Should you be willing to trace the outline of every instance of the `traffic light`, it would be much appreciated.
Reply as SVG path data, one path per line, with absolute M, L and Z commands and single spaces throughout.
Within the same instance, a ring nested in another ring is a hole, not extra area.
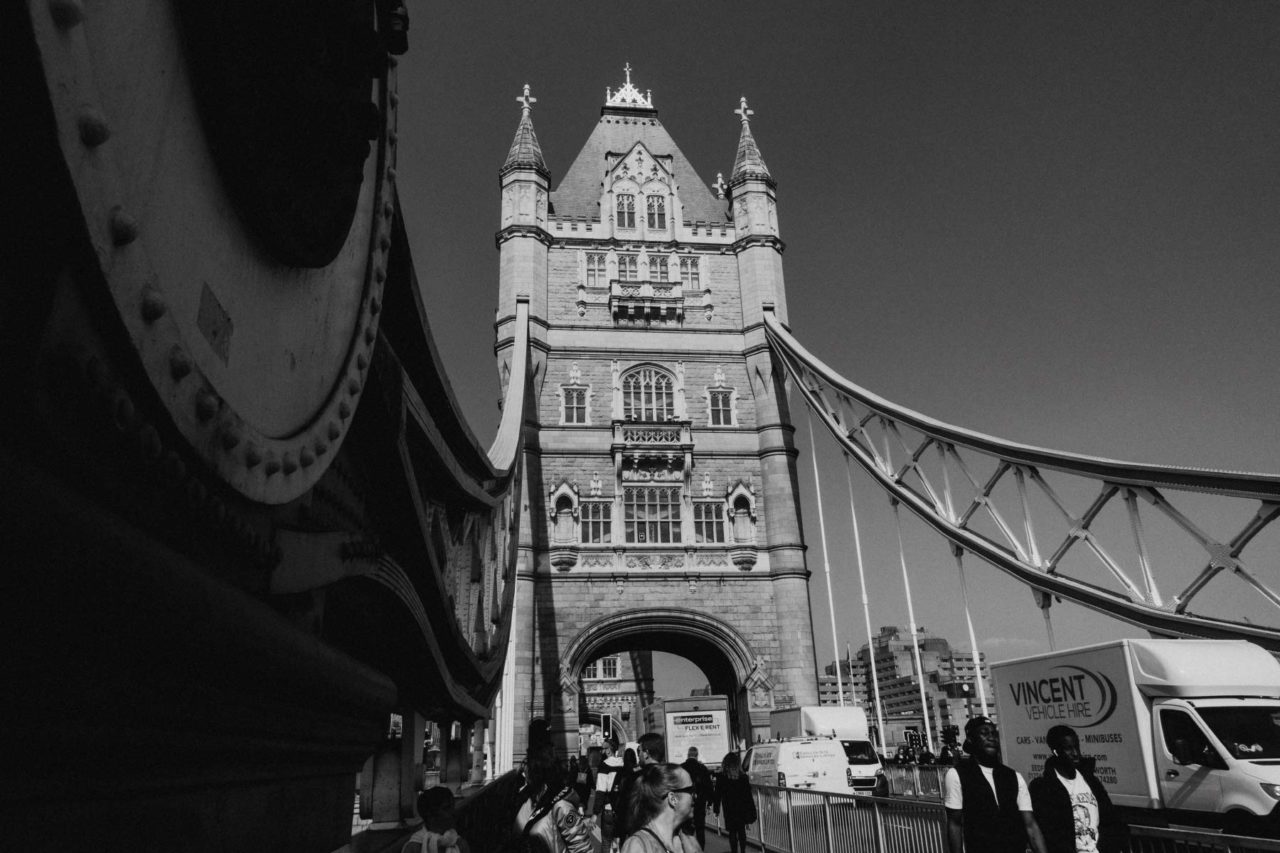
M 908 730 L 904 733 L 907 744 L 914 749 L 920 749 L 922 742 L 922 738 L 920 733 L 915 730 Z
M 942 734 L 943 743 L 954 748 L 959 742 L 959 725 L 948 725 L 943 727 Z

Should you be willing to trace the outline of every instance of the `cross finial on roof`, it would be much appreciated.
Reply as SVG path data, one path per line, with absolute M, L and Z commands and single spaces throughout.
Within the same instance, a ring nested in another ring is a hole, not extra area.
M 749 121 L 749 117 L 754 114 L 754 111 L 749 108 L 747 104 L 747 100 L 744 95 L 740 100 L 740 108 L 734 111 L 736 114 L 740 115 L 743 124 L 747 124 Z
M 624 64 L 624 70 L 626 77 L 626 83 L 630 85 L 630 77 L 631 67 L 628 61 L 627 63 Z
M 523 87 L 523 94 L 515 100 L 522 105 L 522 110 L 523 114 L 528 115 L 531 109 L 531 105 L 538 100 L 530 96 L 530 85 L 526 82 Z

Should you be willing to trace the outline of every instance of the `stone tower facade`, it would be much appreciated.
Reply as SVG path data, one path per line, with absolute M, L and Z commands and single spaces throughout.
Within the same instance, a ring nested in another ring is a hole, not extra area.
M 790 416 L 783 377 L 766 344 L 761 318 L 770 306 L 785 323 L 786 309 L 774 182 L 753 137 L 745 98 L 739 107 L 740 138 L 731 179 L 710 185 L 699 177 L 659 120 L 650 95 L 632 86 L 629 67 L 623 87 L 607 91 L 599 122 L 555 191 L 533 128 L 528 87 L 520 99 L 522 116 L 501 176 L 500 277 L 496 351 L 505 384 L 518 300 L 530 303 L 538 421 L 527 424 L 526 518 L 506 700 L 515 756 L 523 753 L 530 723 L 570 750 L 587 704 L 581 692 L 583 667 L 602 656 L 641 649 L 678 653 L 701 667 L 714 692 L 728 695 L 737 737 L 750 741 L 775 707 L 817 703 L 814 649 Z

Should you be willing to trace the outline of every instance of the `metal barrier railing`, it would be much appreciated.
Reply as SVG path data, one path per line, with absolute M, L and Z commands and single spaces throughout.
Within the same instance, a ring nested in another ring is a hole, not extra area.
M 895 796 L 913 797 L 941 801 L 942 797 L 943 779 L 950 766 L 942 765 L 885 765 L 884 770 L 890 795 Z
M 844 853 L 851 850 L 872 853 L 945 853 L 946 815 L 940 801 L 818 792 L 808 790 L 752 785 L 759 818 L 746 832 L 748 843 L 770 853 Z M 1212 831 L 1132 826 L 1129 853 L 1280 853 L 1280 841 L 1220 834 Z M 722 829 L 722 821 L 709 813 L 706 820 L 709 829 Z M 919 777 L 928 781 L 934 774 L 927 772 Z M 902 774 L 904 780 L 914 781 L 918 777 Z M 915 788 L 929 788 L 927 781 Z

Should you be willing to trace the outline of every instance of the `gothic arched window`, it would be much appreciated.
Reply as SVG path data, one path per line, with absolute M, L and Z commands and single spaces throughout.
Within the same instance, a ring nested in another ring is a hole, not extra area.
M 635 228 L 635 196 L 630 194 L 619 194 L 617 197 L 617 227 L 622 228 L 631 229 Z
M 623 416 L 625 420 L 637 421 L 660 422 L 668 421 L 674 419 L 674 382 L 670 375 L 654 367 L 640 367 L 626 374 L 622 380 Z

